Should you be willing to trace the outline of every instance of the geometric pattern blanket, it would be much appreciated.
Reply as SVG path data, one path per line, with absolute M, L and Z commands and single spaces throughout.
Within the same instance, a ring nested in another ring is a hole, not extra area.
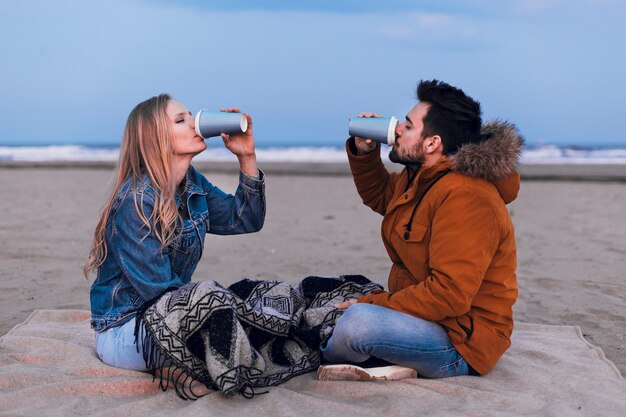
M 136 334 L 143 337 L 144 357 L 154 376 L 159 376 L 161 389 L 165 390 L 172 384 L 181 398 L 195 399 L 207 393 L 206 388 L 201 394 L 195 388 L 200 384 L 209 389 L 218 390 L 226 397 L 239 393 L 247 397 L 254 396 L 256 388 L 274 386 L 296 376 L 315 370 L 320 364 L 320 345 L 330 337 L 336 321 L 343 311 L 334 308 L 337 303 L 383 288 L 359 274 L 335 277 L 323 277 L 311 276 L 303 279 L 295 288 L 286 282 L 244 279 L 226 288 L 213 281 L 192 282 L 164 294 L 140 314 Z

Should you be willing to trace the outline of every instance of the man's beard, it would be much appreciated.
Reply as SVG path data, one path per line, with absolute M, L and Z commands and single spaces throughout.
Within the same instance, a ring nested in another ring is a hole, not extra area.
M 416 170 L 420 169 L 424 163 L 424 157 L 419 152 L 417 155 L 405 156 L 401 156 L 396 152 L 395 148 L 392 148 L 389 154 L 389 158 L 391 162 L 402 164 L 406 166 L 410 167 Z

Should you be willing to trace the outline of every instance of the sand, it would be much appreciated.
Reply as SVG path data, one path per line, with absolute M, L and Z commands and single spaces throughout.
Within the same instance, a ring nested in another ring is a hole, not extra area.
M 516 229 L 518 248 L 518 274 L 520 294 L 515 310 L 516 321 L 580 326 L 587 340 L 603 349 L 608 358 L 626 375 L 626 282 L 626 170 L 625 166 L 575 168 L 521 166 L 524 178 L 518 200 L 509 206 Z M 385 285 L 390 262 L 381 242 L 379 231 L 381 217 L 361 204 L 345 165 L 339 164 L 261 164 L 267 174 L 267 214 L 265 226 L 258 234 L 231 237 L 207 236 L 203 258 L 194 276 L 194 280 L 213 279 L 227 285 L 242 278 L 279 279 L 295 282 L 308 275 L 362 274 Z M 111 164 L 4 164 L 0 165 L 0 318 L 0 336 L 24 320 L 35 309 L 89 309 L 89 282 L 82 275 L 82 269 L 98 214 L 112 179 Z M 236 173 L 229 164 L 205 164 L 200 167 L 212 182 L 228 192 L 234 191 L 237 183 Z

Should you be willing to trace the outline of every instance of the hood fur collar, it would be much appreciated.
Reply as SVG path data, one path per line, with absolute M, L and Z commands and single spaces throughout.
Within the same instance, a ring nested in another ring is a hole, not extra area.
M 449 157 L 453 165 L 453 170 L 464 175 L 483 178 L 492 182 L 505 177 L 517 170 L 517 165 L 524 141 L 514 124 L 504 121 L 495 120 L 485 123 L 482 127 L 481 132 L 483 139 L 480 143 L 465 144 L 453 155 Z

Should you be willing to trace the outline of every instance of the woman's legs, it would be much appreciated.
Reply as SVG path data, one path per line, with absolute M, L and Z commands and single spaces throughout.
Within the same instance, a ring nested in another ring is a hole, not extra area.
M 147 371 L 146 364 L 143 355 L 143 329 L 139 328 L 141 332 L 136 343 L 134 334 L 136 319 L 134 318 L 121 326 L 112 328 L 100 333 L 96 333 L 96 350 L 99 357 L 103 362 L 111 366 L 130 370 Z
M 325 360 L 332 363 L 361 363 L 373 356 L 388 362 L 415 369 L 420 376 L 435 378 L 469 374 L 469 366 L 452 345 L 445 329 L 438 324 L 393 310 L 371 304 L 358 303 L 350 306 L 338 320 L 332 336 L 322 350 L 322 355 Z

